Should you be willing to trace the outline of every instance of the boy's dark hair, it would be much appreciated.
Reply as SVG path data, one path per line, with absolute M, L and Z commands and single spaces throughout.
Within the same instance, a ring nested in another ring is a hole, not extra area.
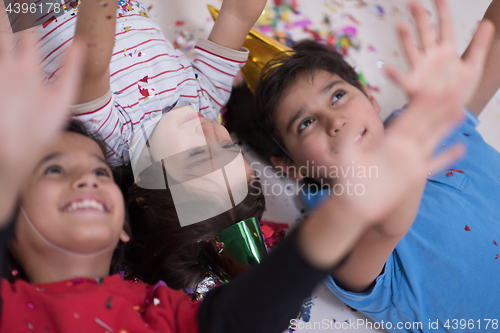
M 21 265 L 10 250 L 8 249 L 4 260 L 3 269 L 2 267 L 3 272 L 2 276 L 10 282 L 14 282 L 18 279 L 22 279 L 29 282 L 29 280 Z M 94 137 L 91 137 L 81 122 L 72 119 L 67 125 L 64 131 L 83 135 L 90 138 L 96 142 L 105 156 L 107 152 L 107 148 L 104 142 L 98 138 Z M 125 243 L 120 240 L 113 254 L 110 269 L 110 274 L 118 273 L 119 272 L 124 253 Z M 132 239 L 132 236 L 127 211 L 125 208 L 125 213 L 124 230 Z
M 251 217 L 261 218 L 265 208 L 265 202 L 260 183 L 257 178 L 252 178 L 248 185 L 248 194 L 243 201 L 231 209 L 219 215 L 191 225 L 181 227 L 178 218 L 171 193 L 169 189 L 145 189 L 134 184 L 129 188 L 127 196 L 127 203 L 134 239 L 127 246 L 125 253 L 125 264 L 132 276 L 139 278 L 150 284 L 154 284 L 161 280 L 165 281 L 169 287 L 176 289 L 192 288 L 206 276 L 206 272 L 198 262 L 198 257 L 205 244 L 217 234 L 233 224 Z M 145 170 L 154 172 L 154 168 L 163 168 L 158 163 Z M 125 172 L 131 172 L 129 165 Z
M 309 75 L 313 78 L 316 73 L 321 70 L 340 76 L 343 80 L 364 92 L 356 72 L 342 57 L 339 53 L 313 41 L 307 40 L 294 45 L 293 51 L 282 53 L 266 64 L 253 98 L 247 87 L 240 87 L 234 90 L 227 107 L 232 123 L 232 127 L 239 139 L 246 143 L 261 156 L 268 159 L 272 156 L 281 157 L 287 155 L 282 148 L 285 148 L 282 138 L 276 127 L 274 120 L 275 111 L 278 104 L 297 80 L 305 75 Z

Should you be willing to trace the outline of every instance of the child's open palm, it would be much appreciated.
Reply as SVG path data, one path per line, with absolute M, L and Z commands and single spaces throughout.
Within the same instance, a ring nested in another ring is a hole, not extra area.
M 434 33 L 427 12 L 418 1 L 410 3 L 410 9 L 415 20 L 420 42 L 420 49 L 414 42 L 410 32 L 409 24 L 401 23 L 397 28 L 404 53 L 410 66 L 410 72 L 405 74 L 390 65 L 385 68 L 389 77 L 407 93 L 410 103 L 420 103 L 427 105 L 434 103 L 448 107 L 462 108 L 473 96 L 477 88 L 483 73 L 485 59 L 490 47 L 494 32 L 494 27 L 491 21 L 483 20 L 479 26 L 470 46 L 469 52 L 461 59 L 456 50 L 453 21 L 451 13 L 445 0 L 435 0 L 439 23 L 439 37 Z M 456 104 L 450 104 L 450 99 Z
M 343 164 L 348 167 L 352 163 L 367 168 L 376 166 L 379 176 L 368 179 L 345 179 L 355 184 L 362 183 L 366 191 L 364 195 L 349 200 L 363 216 L 374 222 L 383 219 L 406 200 L 413 190 L 423 188 L 428 174 L 444 168 L 460 156 L 463 150 L 462 146 L 455 146 L 437 155 L 433 155 L 435 147 L 463 116 L 462 107 L 472 96 L 480 80 L 485 60 L 493 35 L 494 28 L 491 22 L 483 22 L 478 29 L 466 58 L 462 59 L 456 54 L 451 16 L 445 0 L 436 0 L 436 6 L 439 14 L 440 30 L 440 40 L 436 39 L 424 9 L 416 2 L 411 3 L 412 13 L 416 21 L 422 48 L 417 48 L 410 38 L 409 28 L 405 25 L 398 26 L 401 39 L 411 69 L 409 73 L 404 74 L 393 67 L 387 67 L 387 74 L 405 90 L 409 97 L 410 103 L 406 110 L 390 124 L 384 139 L 375 147 L 351 149 L 344 156 Z M 404 233 L 410 226 L 400 226 Z
M 36 51 L 36 42 L 34 34 L 30 32 L 18 33 L 16 37 L 9 30 L 6 21 L 2 20 L 0 28 L 0 141 L 0 199 L 0 217 L 4 207 L 9 207 L 16 194 L 11 191 L 16 191 L 26 173 L 31 171 L 40 151 L 48 144 L 63 125 L 67 117 L 69 105 L 73 102 L 78 87 L 84 50 L 80 42 L 74 43 L 68 52 L 58 80 L 52 85 L 42 85 L 43 77 L 39 67 L 40 60 Z M 6 19 L 5 10 L 0 15 Z M 17 38 L 17 45 L 11 50 Z

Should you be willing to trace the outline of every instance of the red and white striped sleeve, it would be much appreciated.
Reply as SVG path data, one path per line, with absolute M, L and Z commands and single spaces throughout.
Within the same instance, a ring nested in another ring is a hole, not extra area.
M 196 56 L 193 62 L 193 67 L 199 88 L 198 90 L 199 98 L 199 112 L 212 119 L 218 119 L 221 108 L 226 104 L 229 98 L 234 80 L 236 75 L 245 64 L 248 58 L 249 51 L 243 48 L 239 51 L 227 48 L 207 40 L 199 39 L 196 44 L 195 51 Z
M 113 166 L 122 164 L 128 160 L 128 145 L 132 132 L 132 123 L 127 113 L 123 111 L 114 101 L 114 95 L 109 91 L 105 95 L 96 100 L 81 104 L 76 105 L 72 107 L 72 117 L 81 122 L 89 132 L 89 135 L 99 140 L 104 142 L 107 148 L 107 158 L 109 163 Z

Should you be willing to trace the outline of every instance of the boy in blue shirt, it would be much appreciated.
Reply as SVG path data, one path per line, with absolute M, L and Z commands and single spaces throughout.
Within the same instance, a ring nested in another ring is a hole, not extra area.
M 429 164 L 427 182 L 418 183 L 412 192 L 407 193 L 398 209 L 385 217 L 361 237 L 341 267 L 327 281 L 328 287 L 345 302 L 377 321 L 385 323 L 383 328 L 400 332 L 498 329 L 500 288 L 496 284 L 500 271 L 497 242 L 500 237 L 500 204 L 500 154 L 486 144 L 477 130 L 477 116 L 500 86 L 499 64 L 500 36 L 496 36 L 485 65 L 486 71 L 482 77 L 483 67 L 478 67 L 476 51 L 481 44 L 481 35 L 487 25 L 484 20 L 461 61 L 455 52 L 453 26 L 450 13 L 443 0 L 436 0 L 440 26 L 438 43 L 424 9 L 417 2 L 410 5 L 417 26 L 421 48 L 415 47 L 408 26 L 400 24 L 398 31 L 411 71 L 405 76 L 392 67 L 387 67 L 387 75 L 407 93 L 409 100 L 408 108 L 433 108 L 432 100 L 448 88 L 447 100 L 455 100 L 457 108 L 467 107 L 462 118 L 444 141 L 439 140 L 434 151 L 434 163 L 444 166 L 442 160 L 458 156 L 465 147 L 465 157 L 442 171 Z M 356 159 L 351 165 L 338 165 L 339 160 L 345 160 L 354 145 L 366 151 L 377 150 L 383 137 L 392 134 L 390 129 L 386 133 L 379 115 L 380 108 L 368 89 L 361 85 L 354 70 L 335 53 L 313 43 L 307 42 L 298 46 L 290 56 L 276 59 L 267 68 L 256 91 L 256 113 L 249 115 L 248 128 L 260 130 L 258 134 L 239 136 L 294 179 L 311 178 L 320 184 L 328 195 L 350 192 L 354 195 L 368 195 L 390 196 L 382 191 L 376 194 L 363 193 L 364 186 L 370 183 L 372 177 L 385 177 L 377 172 L 376 164 L 371 175 Z M 494 0 L 484 16 L 500 26 L 500 1 Z M 437 82 L 430 68 L 437 63 L 449 76 L 448 87 Z M 339 181 L 340 173 L 352 173 L 351 182 Z M 402 173 L 412 173 L 407 169 L 396 169 Z M 399 121 L 394 114 L 388 122 Z M 397 164 L 401 160 L 379 162 Z M 399 158 L 413 158 L 409 154 Z M 429 127 L 435 122 L 429 119 Z

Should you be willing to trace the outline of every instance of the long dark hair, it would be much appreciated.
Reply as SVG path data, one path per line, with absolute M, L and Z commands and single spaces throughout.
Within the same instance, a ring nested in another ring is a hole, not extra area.
M 265 208 L 265 200 L 258 178 L 252 177 L 248 184 L 248 194 L 244 200 L 230 210 L 201 222 L 187 226 L 181 228 L 170 189 L 155 190 L 145 189 L 134 184 L 131 178 L 131 168 L 122 166 L 122 174 L 128 174 L 128 183 L 126 180 L 127 176 L 122 177 L 126 184 L 125 188 L 132 183 L 127 192 L 126 199 L 134 240 L 127 245 L 125 252 L 125 264 L 132 275 L 150 284 L 154 284 L 161 280 L 165 281 L 169 287 L 176 289 L 191 288 L 202 280 L 206 274 L 198 262 L 198 257 L 204 245 L 218 233 L 237 222 L 252 217 L 261 218 Z M 158 163 L 150 167 L 150 172 L 154 172 L 153 168 L 162 168 L 162 164 Z
M 10 282 L 13 282 L 19 279 L 29 281 L 29 280 L 22 266 L 9 248 L 7 251 L 2 268 L 3 272 L 2 276 Z M 79 134 L 90 138 L 98 144 L 104 155 L 106 155 L 107 148 L 103 141 L 95 136 L 91 137 L 88 133 L 83 124 L 75 120 L 71 120 L 63 131 Z M 109 273 L 112 274 L 117 273 L 121 268 L 121 264 L 123 259 L 125 246 L 127 244 L 120 240 L 113 254 Z M 126 208 L 125 213 L 124 230 L 132 239 L 132 235 Z

